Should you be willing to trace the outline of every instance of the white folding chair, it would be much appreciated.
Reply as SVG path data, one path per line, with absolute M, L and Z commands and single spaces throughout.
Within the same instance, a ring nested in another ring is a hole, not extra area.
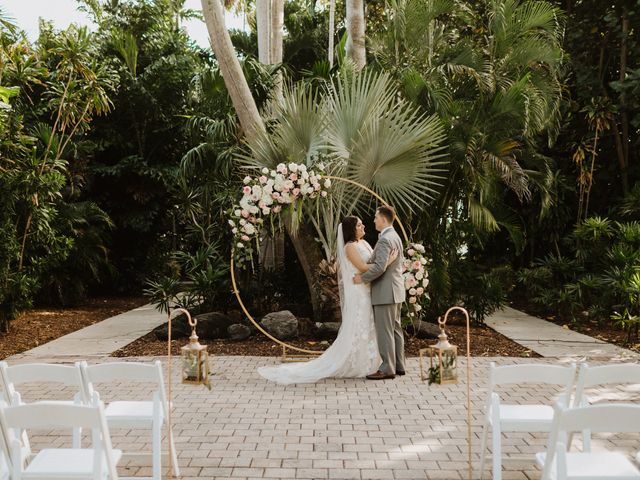
M 623 364 L 612 364 L 597 366 L 589 366 L 586 362 L 580 366 L 574 399 L 571 405 L 574 407 L 584 407 L 590 405 L 595 399 L 589 398 L 585 392 L 591 387 L 609 385 L 614 385 L 618 386 L 627 385 L 640 385 L 640 364 L 629 363 Z M 582 432 L 583 440 L 583 448 L 586 452 L 590 450 L 590 432 L 586 430 Z M 601 398 L 596 399 L 599 401 L 604 400 L 608 402 L 617 400 L 610 397 L 605 399 Z M 573 435 L 571 432 L 568 439 L 569 446 L 571 446 Z
M 640 433 L 640 405 L 599 405 L 570 409 L 566 409 L 561 401 L 556 405 L 554 419 L 547 446 L 547 451 L 536 455 L 537 464 L 543 469 L 541 480 L 640 480 L 640 472 L 624 454 L 617 452 L 567 452 L 568 434 L 585 430 L 610 433 Z
M 490 365 L 488 391 L 481 442 L 480 480 L 482 480 L 484 472 L 485 456 L 489 426 L 492 431 L 492 462 L 493 480 L 502 480 L 502 460 L 501 437 L 502 432 L 549 432 L 552 424 L 554 411 L 552 405 L 538 404 L 523 405 L 513 404 L 503 404 L 495 388 L 500 385 L 513 384 L 539 384 L 558 385 L 562 387 L 560 398 L 568 403 L 570 398 L 576 371 L 575 364 L 564 366 L 533 364 L 498 366 L 492 361 Z
M 81 363 L 86 393 L 91 396 L 96 390 L 95 384 L 125 381 L 151 383 L 156 386 L 151 400 L 143 401 L 117 400 L 108 403 L 105 412 L 106 420 L 110 428 L 141 429 L 150 429 L 152 434 L 152 480 L 161 480 L 161 435 L 163 425 L 168 415 L 169 404 L 166 395 L 160 361 L 152 363 L 124 362 L 112 362 L 94 365 L 89 365 L 85 362 Z M 173 470 L 175 477 L 180 475 L 172 431 L 169 431 L 169 453 L 172 457 Z
M 29 384 L 52 384 L 70 386 L 73 392 L 73 397 L 67 400 L 55 400 L 48 398 L 38 398 L 34 403 L 45 401 L 51 403 L 83 405 L 87 402 L 80 364 L 76 362 L 74 365 L 53 364 L 41 363 L 9 365 L 4 361 L 0 361 L 0 374 L 6 403 L 10 406 L 25 404 L 24 397 L 20 392 L 20 385 Z M 79 448 L 81 440 L 81 430 L 73 429 L 73 448 Z M 30 447 L 26 433 L 22 436 L 24 456 L 30 455 Z M 53 392 L 60 389 L 52 389 Z
M 10 473 L 11 469 L 10 464 L 10 459 L 8 446 L 8 442 L 5 436 L 4 431 L 0 425 L 0 480 L 10 480 Z M 0 410 L 4 409 L 8 405 L 4 400 L 0 400 Z
M 96 395 L 94 405 L 79 405 L 44 402 L 11 406 L 0 409 L 0 424 L 5 452 L 9 453 L 11 470 L 11 480 L 118 480 L 116 466 L 123 452 L 117 450 L 113 450 L 108 428 L 105 420 L 103 407 Z M 52 428 L 91 429 L 92 448 L 46 448 L 39 451 L 25 466 L 22 455 L 22 445 L 19 432 L 26 430 Z

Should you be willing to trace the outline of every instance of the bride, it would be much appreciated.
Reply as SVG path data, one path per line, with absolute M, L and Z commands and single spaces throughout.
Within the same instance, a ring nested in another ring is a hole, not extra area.
M 364 240 L 365 229 L 361 220 L 353 216 L 347 216 L 338 228 L 337 249 L 337 257 L 339 265 L 339 271 L 342 323 L 337 337 L 331 346 L 319 357 L 309 362 L 286 364 L 258 368 L 259 374 L 267 379 L 281 384 L 310 383 L 329 377 L 338 378 L 360 378 L 377 369 L 381 360 L 378 352 L 369 284 L 354 284 L 352 280 L 354 274 L 366 272 L 373 248 Z M 394 251 L 388 262 L 392 262 L 398 255 Z

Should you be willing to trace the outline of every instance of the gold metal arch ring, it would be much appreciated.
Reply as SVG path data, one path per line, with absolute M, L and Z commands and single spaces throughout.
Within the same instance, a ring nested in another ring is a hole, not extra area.
M 295 351 L 305 354 L 316 355 L 322 352 L 300 348 L 285 342 L 275 337 L 265 330 L 253 317 L 246 307 L 241 297 L 237 284 L 235 273 L 234 255 L 235 247 L 232 247 L 230 262 L 230 272 L 233 290 L 235 296 L 242 310 L 247 317 L 258 330 L 272 341 L 280 345 L 285 349 L 289 349 Z M 369 188 L 357 182 L 352 180 L 334 176 L 325 175 L 321 178 L 350 184 L 360 188 L 377 199 L 383 204 L 389 206 L 389 204 L 378 194 Z M 396 221 L 402 233 L 405 242 L 408 243 L 409 239 L 404 226 L 400 220 L 396 217 Z

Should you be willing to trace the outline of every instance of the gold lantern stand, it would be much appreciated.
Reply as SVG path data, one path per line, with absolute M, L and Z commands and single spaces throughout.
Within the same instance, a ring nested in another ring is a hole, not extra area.
M 458 382 L 457 367 L 457 346 L 449 344 L 445 331 L 445 327 L 448 316 L 453 310 L 459 310 L 465 315 L 466 323 L 466 357 L 467 361 L 466 370 L 466 376 L 467 384 L 466 388 L 467 400 L 467 426 L 468 460 L 468 480 L 472 480 L 472 447 L 471 406 L 471 370 L 470 347 L 470 318 L 467 310 L 461 307 L 455 306 L 448 309 L 443 318 L 439 317 L 438 322 L 441 332 L 438 338 L 438 344 L 425 348 L 419 350 L 420 373 L 421 381 L 425 380 L 423 364 L 423 356 L 426 352 L 430 354 L 430 367 L 433 368 L 433 364 L 434 354 L 438 354 L 438 367 L 440 371 L 440 379 L 439 384 L 454 384 Z M 454 367 L 456 369 L 455 378 L 447 379 L 442 379 L 442 356 L 443 352 L 452 352 L 454 356 L 456 363 Z
M 202 384 L 211 389 L 209 378 L 209 364 L 208 359 L 207 346 L 199 344 L 196 332 L 197 319 L 191 317 L 190 313 L 185 308 L 178 308 L 171 310 L 169 307 L 168 314 L 168 330 L 167 351 L 168 355 L 167 370 L 167 395 L 168 399 L 167 418 L 167 437 L 169 441 L 169 459 L 168 464 L 169 474 L 168 478 L 176 478 L 173 474 L 173 452 L 171 451 L 173 447 L 172 420 L 172 326 L 172 320 L 176 312 L 184 313 L 187 317 L 188 322 L 192 329 L 189 344 L 181 348 L 181 355 L 184 361 L 187 357 L 191 361 L 194 354 L 196 357 L 196 363 L 197 373 L 195 378 L 187 373 L 186 367 L 183 363 L 182 378 L 182 383 L 189 384 Z M 189 373 L 193 373 L 190 369 Z

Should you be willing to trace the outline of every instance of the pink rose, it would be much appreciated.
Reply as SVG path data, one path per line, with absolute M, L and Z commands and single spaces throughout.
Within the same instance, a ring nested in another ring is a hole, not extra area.
M 243 188 L 243 192 L 245 195 L 249 195 L 253 192 L 252 191 L 251 187 L 247 186 L 246 186 L 244 187 Z
M 250 214 L 249 213 L 247 210 L 242 210 L 241 214 L 243 218 L 248 218 Z
M 324 197 L 322 198 L 327 197 L 327 193 L 326 191 L 322 191 L 321 194 L 321 196 Z
M 267 177 L 263 175 L 259 179 L 260 183 L 265 184 L 267 183 Z
M 289 177 L 290 180 L 292 181 L 296 181 L 298 179 L 298 175 L 294 173 L 292 173 Z
M 412 265 L 411 265 L 414 270 L 418 270 L 421 269 L 422 265 L 420 261 L 417 260 L 413 262 Z
M 407 253 L 409 256 L 413 256 L 416 253 L 414 249 L 409 249 L 407 252 Z
M 292 192 L 294 196 L 298 197 L 297 196 L 300 194 L 300 189 L 298 188 L 294 188 Z
M 424 292 L 424 288 L 420 287 L 416 289 L 416 291 L 418 295 L 422 295 Z
M 279 205 L 277 205 L 273 207 L 272 210 L 273 213 L 279 213 L 282 209 L 283 208 Z
M 245 241 L 245 242 L 250 240 L 250 238 L 246 235 L 242 235 L 241 240 Z
M 275 193 L 271 193 L 273 194 L 271 195 L 273 199 L 278 199 L 280 196 L 281 195 L 277 192 L 273 192 Z

